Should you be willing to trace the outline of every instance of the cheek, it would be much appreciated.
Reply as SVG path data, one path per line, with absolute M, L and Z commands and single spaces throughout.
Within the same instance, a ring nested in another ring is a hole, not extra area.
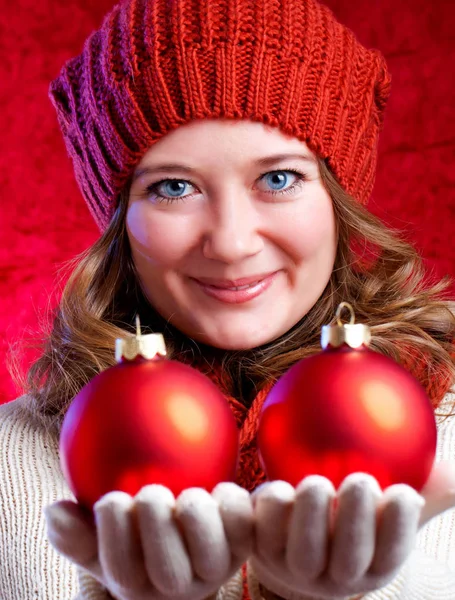
M 331 200 L 324 195 L 318 195 L 313 201 L 304 203 L 281 220 L 281 234 L 288 245 L 290 252 L 298 262 L 313 256 L 328 255 L 332 256 L 335 252 L 336 246 L 336 231 L 335 220 Z
M 188 234 L 192 229 L 187 226 L 182 226 L 181 220 L 168 213 L 150 210 L 140 202 L 135 202 L 129 207 L 126 217 L 126 227 L 134 259 L 139 264 L 146 262 L 161 266 L 171 265 L 181 260 L 191 247 L 191 240 Z

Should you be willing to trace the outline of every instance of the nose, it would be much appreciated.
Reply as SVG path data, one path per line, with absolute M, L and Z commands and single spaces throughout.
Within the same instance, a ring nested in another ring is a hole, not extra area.
M 260 217 L 251 200 L 237 193 L 231 192 L 213 203 L 213 209 L 205 231 L 203 243 L 203 257 L 227 263 L 237 263 L 259 253 L 263 247 L 263 238 L 260 231 Z

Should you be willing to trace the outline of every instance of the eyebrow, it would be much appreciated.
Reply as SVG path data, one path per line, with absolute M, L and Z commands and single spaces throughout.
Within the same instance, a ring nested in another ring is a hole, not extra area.
M 133 182 L 135 181 L 144 174 L 152 174 L 158 171 L 177 172 L 184 172 L 190 174 L 195 173 L 198 171 L 192 167 L 182 165 L 175 163 L 168 163 L 164 164 L 160 164 L 152 166 L 146 166 L 142 167 L 135 172 L 133 176 Z M 284 160 L 295 159 L 302 160 L 316 165 L 316 159 L 308 155 L 290 153 L 292 154 L 280 154 L 257 159 L 254 163 L 256 166 L 267 167 L 273 164 Z

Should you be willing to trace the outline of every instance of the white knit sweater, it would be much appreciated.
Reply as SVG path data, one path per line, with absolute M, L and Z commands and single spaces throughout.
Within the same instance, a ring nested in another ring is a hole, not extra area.
M 58 440 L 43 428 L 31 423 L 22 410 L 27 397 L 22 398 L 0 406 L 0 600 L 107 600 L 111 597 L 96 581 L 81 573 L 67 560 L 54 551 L 46 537 L 43 507 L 59 499 L 73 498 L 61 472 L 58 453 Z M 365 596 L 364 600 L 455 600 L 455 510 L 451 510 L 433 520 L 421 531 L 416 550 L 401 570 L 399 576 L 388 586 Z M 437 459 L 455 460 L 455 416 L 438 423 L 438 446 Z M 218 593 L 217 600 L 242 600 L 242 578 L 240 570 Z M 249 592 L 252 600 L 260 600 L 259 585 L 250 568 L 248 574 Z

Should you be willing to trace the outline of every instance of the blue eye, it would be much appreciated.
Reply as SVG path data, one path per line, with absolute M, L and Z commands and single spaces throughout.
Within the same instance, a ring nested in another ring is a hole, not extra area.
M 184 201 L 194 195 L 200 193 L 196 187 L 187 180 L 167 178 L 150 185 L 146 187 L 146 196 L 156 202 L 168 204 L 179 201 Z M 273 196 L 278 195 L 291 195 L 307 181 L 307 176 L 293 169 L 285 169 L 272 171 L 262 174 L 259 178 L 259 182 L 263 184 L 260 190 Z
M 277 171 L 269 173 L 264 176 L 264 180 L 269 184 L 272 189 L 278 191 L 284 189 L 288 183 L 289 175 L 287 172 L 281 171 Z
M 157 182 L 146 187 L 146 197 L 153 197 L 158 202 L 170 203 L 185 199 L 198 190 L 192 184 L 185 180 L 168 178 Z
M 265 190 L 263 186 L 260 190 L 274 195 L 291 193 L 306 180 L 306 176 L 297 171 L 287 169 L 285 170 L 279 170 L 267 172 L 260 177 L 260 182 L 265 182 L 267 186 Z
M 165 196 L 172 198 L 180 198 L 184 196 L 186 188 L 189 184 L 183 180 L 171 180 L 165 180 L 157 185 L 156 189 L 160 195 Z

